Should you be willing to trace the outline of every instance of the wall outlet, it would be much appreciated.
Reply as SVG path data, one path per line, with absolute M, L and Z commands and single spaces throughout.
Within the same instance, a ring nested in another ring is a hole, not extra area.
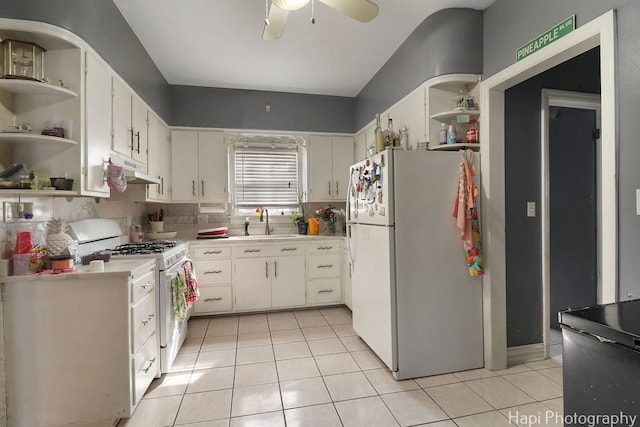
M 199 214 L 197 217 L 197 223 L 200 224 L 207 224 L 208 222 L 208 215 L 206 214 Z

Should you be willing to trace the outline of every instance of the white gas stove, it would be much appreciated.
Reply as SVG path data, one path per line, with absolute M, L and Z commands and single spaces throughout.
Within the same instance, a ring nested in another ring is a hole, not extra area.
M 161 373 L 168 372 L 176 356 L 186 337 L 188 317 L 180 322 L 175 319 L 172 303 L 172 280 L 179 274 L 184 274 L 184 263 L 189 263 L 187 246 L 183 242 L 162 240 L 140 243 L 120 243 L 121 230 L 115 221 L 110 219 L 88 219 L 69 223 L 71 236 L 79 242 L 79 252 L 81 256 L 97 253 L 110 255 L 112 260 L 138 258 L 146 259 L 153 258 L 157 260 L 157 293 L 158 332 L 160 344 Z

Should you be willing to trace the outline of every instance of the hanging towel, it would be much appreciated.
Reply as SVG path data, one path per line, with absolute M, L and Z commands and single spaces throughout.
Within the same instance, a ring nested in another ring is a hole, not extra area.
M 171 281 L 172 293 L 172 304 L 174 316 L 179 323 L 186 319 L 188 307 L 186 298 L 187 292 L 187 283 L 185 277 L 184 271 L 179 270 Z
M 199 292 L 197 278 L 196 280 L 195 270 L 191 261 L 186 261 L 183 265 L 184 272 L 185 276 L 186 286 L 186 297 L 185 297 L 187 305 L 190 307 L 192 303 L 196 301 L 199 296 Z
M 453 215 L 456 219 L 456 224 L 461 232 L 461 237 L 466 255 L 466 260 L 469 274 L 474 277 L 484 275 L 479 220 L 476 205 L 476 199 L 478 195 L 478 188 L 473 182 L 472 177 L 476 175 L 475 165 L 473 161 L 473 151 L 469 149 L 464 151 L 460 150 L 462 160 L 459 171 L 457 195 L 454 205 Z

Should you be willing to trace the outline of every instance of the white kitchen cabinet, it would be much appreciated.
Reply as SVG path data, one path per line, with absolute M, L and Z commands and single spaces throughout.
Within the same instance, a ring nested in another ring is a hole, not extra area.
M 268 309 L 271 305 L 271 274 L 272 276 L 270 257 L 257 257 L 255 258 L 240 258 L 234 259 L 234 276 L 235 308 L 238 310 L 245 310 Z
M 392 118 L 393 122 L 394 131 L 399 133 L 402 128 L 406 126 L 409 139 L 409 145 L 410 149 L 415 150 L 418 142 L 428 141 L 426 128 L 427 124 L 427 120 L 425 91 L 425 87 L 420 87 L 409 94 L 400 102 L 396 104 L 381 116 L 381 125 L 384 130 L 388 127 L 388 117 Z M 374 129 L 370 133 L 373 139 Z
M 169 130 L 161 120 L 153 113 L 149 111 L 149 119 L 148 140 L 149 150 L 148 161 L 148 174 L 159 179 L 161 184 L 151 184 L 147 185 L 147 200 L 164 202 L 170 201 L 171 167 L 171 157 L 170 134 Z
M 235 310 L 248 310 L 305 306 L 305 267 L 304 244 L 288 243 L 286 244 L 265 244 L 246 246 L 233 247 Z
M 305 247 L 303 243 L 298 243 L 293 242 L 284 244 L 276 244 L 271 246 L 273 271 L 271 308 L 280 308 L 306 305 L 306 293 L 305 289 L 306 275 L 306 266 Z
M 343 248 L 340 240 L 326 240 L 319 242 L 307 243 L 307 305 L 321 304 L 338 303 L 343 302 L 342 291 L 342 256 Z
M 112 261 L 105 267 L 106 273 L 72 273 L 56 277 L 22 278 L 5 278 L 4 291 L 5 352 L 7 395 L 7 414 L 11 426 L 113 425 L 114 420 L 131 416 L 154 377 L 159 375 L 159 347 L 156 328 L 156 265 L 154 260 L 139 260 L 138 262 Z M 122 263 L 132 266 L 116 271 Z
M 233 298 L 232 283 L 233 279 L 231 255 L 231 247 L 227 246 L 218 246 L 207 244 L 195 244 L 190 247 L 190 253 L 192 257 L 200 289 L 200 296 L 196 301 L 194 305 L 194 315 L 211 314 L 233 310 Z
M 112 150 L 121 155 L 125 159 L 130 159 L 140 165 L 139 170 L 147 172 L 148 156 L 148 112 L 145 106 L 119 78 L 113 76 L 112 81 Z
M 348 167 L 353 163 L 354 155 L 354 146 L 353 137 L 349 136 L 311 135 L 309 145 L 309 201 L 313 202 L 328 201 L 345 201 L 348 187 Z
M 352 273 L 351 266 L 351 258 L 350 258 L 348 245 L 345 245 L 342 262 L 342 281 L 343 297 L 345 305 L 350 309 L 352 309 L 352 284 L 351 277 Z
M 224 132 L 218 131 L 173 130 L 171 138 L 172 188 L 172 200 L 179 202 L 227 202 L 227 155 Z
M 110 158 L 112 113 L 111 106 L 111 75 L 108 69 L 90 52 L 85 52 L 86 67 L 85 88 L 85 106 L 86 142 L 85 185 L 86 193 L 90 192 L 96 196 L 109 196 L 110 191 L 105 179 L 105 162 Z
M 367 156 L 367 149 L 369 146 L 374 144 L 373 130 L 369 134 L 365 128 L 355 135 L 354 153 L 354 157 L 355 161 L 364 160 Z

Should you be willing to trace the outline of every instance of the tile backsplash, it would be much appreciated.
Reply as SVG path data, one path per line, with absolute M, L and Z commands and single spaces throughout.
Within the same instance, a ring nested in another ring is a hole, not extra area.
M 35 237 L 44 237 L 46 221 L 52 218 L 61 218 L 68 222 L 90 218 L 110 218 L 115 220 L 120 227 L 123 236 L 128 236 L 130 226 L 140 224 L 144 231 L 149 231 L 148 214 L 164 209 L 164 231 L 178 231 L 178 238 L 186 240 L 195 239 L 198 230 L 217 227 L 228 226 L 230 235 L 244 235 L 244 220 L 230 220 L 228 206 L 223 203 L 216 205 L 206 213 L 200 213 L 198 203 L 174 204 L 150 203 L 123 201 L 113 201 L 108 199 L 48 197 L 7 197 L 0 197 L 0 202 L 3 208 L 0 225 L 0 258 L 7 258 L 15 240 L 16 233 L 20 231 L 31 231 Z M 8 203 L 19 202 L 32 204 L 33 218 L 29 220 L 13 220 L 11 212 L 7 212 Z M 272 214 L 271 223 L 276 234 L 297 233 L 297 228 L 281 216 Z M 249 234 L 264 234 L 264 223 L 260 223 L 256 217 L 250 217 Z M 312 217 L 315 211 L 330 203 L 305 203 L 305 213 L 307 218 Z M 339 209 L 344 209 L 345 203 L 332 203 Z M 203 223 L 198 223 L 198 218 L 207 220 Z

